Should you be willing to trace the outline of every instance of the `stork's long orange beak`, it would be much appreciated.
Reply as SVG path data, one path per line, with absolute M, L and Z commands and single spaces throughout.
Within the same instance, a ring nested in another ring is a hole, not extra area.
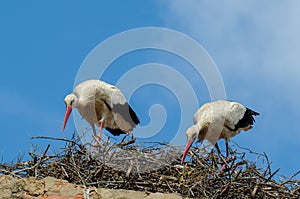
M 183 154 L 182 161 L 181 159 L 181 164 L 183 164 L 186 156 L 187 155 L 189 150 L 190 150 L 190 148 L 192 145 L 194 140 L 190 139 L 188 139 L 186 145 L 185 150 Z
M 66 124 L 70 115 L 72 110 L 72 106 L 67 106 L 65 115 L 64 122 L 62 129 L 62 131 L 64 131 Z

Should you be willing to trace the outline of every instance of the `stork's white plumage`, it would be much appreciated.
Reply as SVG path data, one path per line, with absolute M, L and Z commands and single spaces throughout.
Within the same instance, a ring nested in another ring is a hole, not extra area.
M 109 84 L 105 82 L 98 80 L 88 80 L 83 82 L 76 86 L 73 93 L 68 95 L 65 97 L 66 111 L 64 122 L 62 130 L 64 131 L 67 121 L 73 108 L 77 108 L 82 116 L 92 127 L 94 135 L 96 136 L 95 124 L 100 126 L 99 138 L 102 134 L 102 128 L 106 128 L 109 132 L 116 136 L 117 135 L 124 134 L 127 132 L 132 130 L 140 121 L 136 114 L 133 110 L 128 104 L 127 100 L 119 89 L 115 86 Z
M 182 165 L 188 152 L 192 144 L 197 137 L 199 143 L 205 139 L 212 143 L 216 143 L 215 145 L 219 153 L 221 153 L 217 143 L 218 139 L 225 139 L 226 145 L 226 161 L 228 161 L 229 152 L 228 145 L 230 138 L 238 134 L 242 130 L 246 131 L 252 128 L 252 126 L 255 121 L 253 116 L 260 114 L 246 107 L 239 103 L 223 100 L 212 102 L 204 104 L 194 115 L 194 125 L 189 128 L 186 133 L 187 135 L 187 141 L 185 150 L 182 159 Z M 221 170 L 226 166 L 224 164 Z

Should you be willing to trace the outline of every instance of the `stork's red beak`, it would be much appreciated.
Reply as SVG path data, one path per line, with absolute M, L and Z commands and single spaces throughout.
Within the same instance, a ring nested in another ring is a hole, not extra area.
M 183 164 L 186 156 L 187 155 L 190 148 L 193 143 L 194 140 L 190 139 L 188 139 L 186 145 L 185 149 L 181 162 L 181 164 Z
M 71 106 L 67 106 L 65 115 L 64 122 L 62 129 L 62 131 L 64 131 L 66 124 L 71 113 L 72 109 L 72 107 Z

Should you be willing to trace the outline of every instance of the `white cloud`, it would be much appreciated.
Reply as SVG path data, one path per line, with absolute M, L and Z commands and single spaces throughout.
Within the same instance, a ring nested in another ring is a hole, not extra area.
M 228 1 L 224 2 L 214 1 L 172 1 L 167 3 L 163 15 L 168 26 L 179 30 L 197 39 L 209 52 L 218 66 L 223 76 L 229 97 L 239 97 L 253 100 L 255 99 L 266 100 L 266 95 L 273 96 L 274 101 L 287 101 L 287 106 L 295 106 L 299 103 L 300 95 L 299 91 L 300 80 L 299 76 L 300 70 L 298 59 L 300 50 L 300 26 L 299 22 L 300 14 L 300 1 L 273 2 L 249 1 Z
M 300 40 L 298 36 L 300 32 L 300 26 L 298 20 L 300 16 L 299 10 L 300 6 L 300 1 L 289 1 L 278 3 L 269 3 L 257 1 L 228 1 L 224 2 L 214 1 L 172 1 L 168 1 L 166 23 L 180 29 L 196 38 L 210 51 L 219 62 L 220 67 L 224 67 L 244 72 L 248 72 L 254 69 L 263 70 L 264 73 L 279 76 L 284 72 L 292 76 L 295 74 L 295 70 L 299 73 L 300 67 L 297 67 L 297 59 L 300 48 Z M 290 70 L 286 71 L 286 67 L 290 67 Z M 242 66 L 252 66 L 247 68 Z

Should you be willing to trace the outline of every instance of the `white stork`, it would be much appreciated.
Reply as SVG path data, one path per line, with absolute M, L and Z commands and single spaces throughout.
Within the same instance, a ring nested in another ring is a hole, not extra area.
M 102 129 L 104 128 L 115 136 L 122 134 L 126 134 L 126 132 L 131 131 L 140 121 L 133 109 L 129 106 L 127 101 L 121 91 L 115 86 L 109 84 L 105 82 L 98 80 L 88 80 L 81 83 L 75 87 L 74 92 L 70 94 L 65 97 L 64 101 L 66 105 L 66 111 L 62 131 L 64 131 L 67 122 L 71 112 L 73 108 L 77 108 L 82 116 L 92 127 L 94 135 L 97 136 L 96 133 L 95 124 L 100 127 L 100 131 L 98 137 L 99 140 L 102 135 Z
M 239 103 L 223 100 L 218 100 L 220 101 L 210 102 L 205 104 L 195 113 L 194 118 L 194 125 L 189 128 L 186 133 L 187 137 L 187 141 L 184 153 L 182 159 L 181 164 L 183 164 L 184 160 L 192 144 L 197 137 L 199 143 L 205 139 L 212 143 L 216 143 L 215 146 L 219 154 L 221 154 L 217 141 L 222 138 L 225 139 L 226 145 L 226 161 L 229 161 L 229 154 L 228 143 L 230 140 L 230 138 L 240 133 L 241 129 L 242 130 L 246 131 L 252 128 L 252 126 L 255 121 L 253 117 L 260 114 L 246 107 Z M 224 164 L 221 171 L 224 169 L 226 164 Z

